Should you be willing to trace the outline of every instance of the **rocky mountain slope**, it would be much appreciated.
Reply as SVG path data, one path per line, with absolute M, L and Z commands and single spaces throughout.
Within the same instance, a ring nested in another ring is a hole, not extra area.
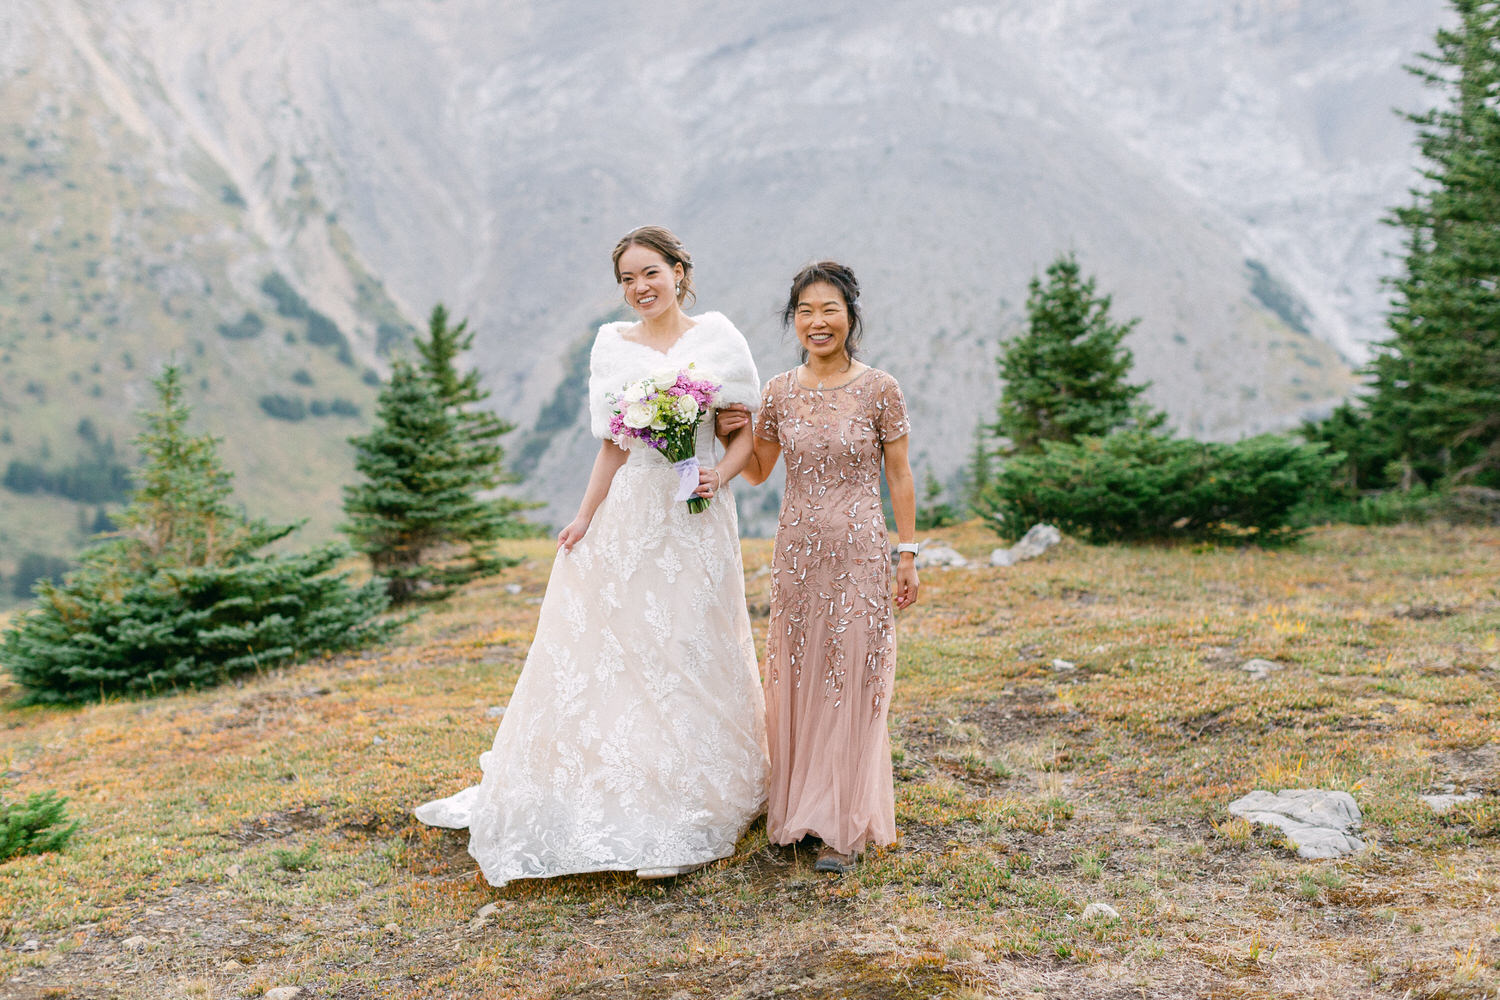
M 1143 319 L 1132 345 L 1153 397 L 1185 432 L 1220 438 L 1285 425 L 1351 391 L 1350 365 L 1378 330 L 1392 233 L 1377 221 L 1415 178 L 1409 130 L 1391 110 L 1430 100 L 1401 69 L 1443 19 L 1439 1 L 1071 0 L 939 6 L 900 0 L 834 3 L 792 13 L 779 5 L 711 2 L 638 9 L 571 2 L 268 0 L 230 7 L 151 0 L 13 0 L 0 9 L 0 198 L 8 221 L 0 241 L 0 462 L 63 463 L 91 448 L 76 431 L 82 416 L 123 440 L 150 371 L 171 353 L 195 368 L 205 424 L 219 434 L 255 512 L 313 517 L 312 533 L 329 532 L 350 461 L 344 439 L 367 421 L 373 392 L 363 379 L 439 299 L 481 331 L 478 356 L 502 413 L 521 425 L 509 448 L 554 518 L 576 503 L 592 448 L 583 426 L 577 380 L 593 325 L 618 307 L 607 255 L 620 233 L 647 221 L 673 225 L 697 256 L 701 304 L 737 319 L 768 375 L 795 361 L 774 317 L 788 276 L 809 258 L 831 254 L 854 264 L 865 284 L 869 359 L 901 377 L 915 415 L 917 468 L 951 478 L 995 397 L 995 345 L 1018 328 L 1028 280 L 1060 250 L 1074 249 L 1123 314 Z M 0 490 L 0 576 L 23 550 L 67 548 L 90 507 Z M 323 405 L 324 416 L 277 420 L 259 402 L 267 394 Z M 274 273 L 327 324 L 314 324 L 263 289 Z M 764 529 L 773 497 L 747 495 L 746 524 Z M 330 412 L 335 397 L 362 416 Z

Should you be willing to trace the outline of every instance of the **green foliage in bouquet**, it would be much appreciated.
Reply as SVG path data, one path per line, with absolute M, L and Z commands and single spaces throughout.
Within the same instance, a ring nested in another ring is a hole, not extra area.
M 65 824 L 65 799 L 57 797 L 55 793 L 49 791 L 30 795 L 24 802 L 7 802 L 0 799 L 0 863 L 28 854 L 40 854 L 63 850 L 77 828 L 77 821 Z
M 264 554 L 260 551 L 296 529 L 250 519 L 230 505 L 232 476 L 221 466 L 213 437 L 189 435 L 179 369 L 169 366 L 156 381 L 157 406 L 143 415 L 147 428 L 136 440 L 144 458 L 139 489 L 116 519 L 120 531 L 81 553 L 79 566 L 60 583 L 39 582 L 35 609 L 23 614 L 0 640 L 0 660 L 32 702 L 81 702 L 115 693 L 140 694 L 207 685 L 316 654 L 360 647 L 388 636 L 396 624 L 378 618 L 388 602 L 377 583 L 353 588 L 343 574 L 330 572 L 350 551 L 339 543 L 291 554 Z
M 1306 444 L 1281 435 L 1263 435 L 1231 444 L 1196 442 L 1134 429 L 1103 437 L 1085 437 L 1072 444 L 1045 442 L 1040 453 L 1010 458 L 984 497 L 983 511 L 998 522 L 1000 533 L 1015 538 L 1036 522 L 1048 522 L 1091 543 L 1179 539 L 1252 541 L 1269 545 L 1296 537 L 1300 505 L 1322 494 L 1341 456 L 1329 455 L 1322 444 Z
M 471 347 L 474 335 L 464 322 L 450 327 L 446 309 L 438 304 L 430 316 L 428 336 L 415 342 L 422 364 L 397 361 L 377 403 L 376 425 L 368 434 L 351 438 L 362 482 L 345 488 L 346 532 L 355 548 L 367 555 L 393 602 L 441 598 L 462 584 L 514 564 L 515 560 L 495 554 L 497 539 L 533 534 L 518 512 L 536 505 L 504 497 L 484 496 L 511 480 L 502 467 L 504 452 L 497 440 L 513 428 L 480 405 L 490 394 L 481 388 L 477 369 L 460 375 L 456 359 Z

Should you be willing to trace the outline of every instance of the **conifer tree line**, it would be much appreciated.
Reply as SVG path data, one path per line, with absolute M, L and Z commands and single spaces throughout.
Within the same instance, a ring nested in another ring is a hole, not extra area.
M 1230 445 L 1189 441 L 1162 431 L 1163 417 L 1138 403 L 1143 387 L 1127 381 L 1132 358 L 1122 342 L 1136 322 L 1109 319 L 1110 304 L 1069 254 L 1060 256 L 1029 288 L 1026 331 L 1003 345 L 997 360 L 1003 387 L 994 422 L 979 427 L 966 476 L 968 505 L 1007 537 L 1022 533 L 1034 520 L 1048 520 L 1091 541 L 1184 537 L 1282 540 L 1309 523 L 1332 518 L 1371 521 L 1466 507 L 1424 505 L 1426 498 L 1472 487 L 1500 488 L 1500 0 L 1451 0 L 1456 24 L 1436 33 L 1435 52 L 1422 56 L 1411 71 L 1448 98 L 1442 106 L 1405 116 L 1415 125 L 1424 168 L 1410 204 L 1393 210 L 1387 221 L 1406 231 L 1401 271 L 1391 282 L 1390 333 L 1366 369 L 1367 391 L 1293 438 L 1267 434 Z M 1395 499 L 1407 490 L 1415 501 Z
M 336 567 L 350 552 L 343 543 L 329 543 L 306 551 L 283 554 L 263 551 L 298 528 L 249 518 L 231 502 L 232 477 L 219 460 L 213 437 L 191 434 L 180 369 L 170 365 L 154 381 L 156 406 L 143 414 L 145 427 L 135 442 L 143 458 L 137 491 L 116 519 L 119 530 L 86 549 L 60 585 L 44 580 L 37 585 L 36 602 L 0 639 L 0 659 L 31 702 L 79 702 L 119 694 L 154 694 L 184 687 L 206 686 L 317 654 L 355 648 L 386 638 L 397 623 L 380 618 L 388 602 L 377 584 L 354 585 Z
M 1415 127 L 1423 168 L 1409 204 L 1393 210 L 1387 221 L 1405 231 L 1401 271 L 1390 284 L 1393 295 L 1387 321 L 1390 332 L 1366 370 L 1370 391 L 1307 430 L 1344 453 L 1343 482 L 1350 491 L 1465 486 L 1500 487 L 1500 0 L 1450 0 L 1456 23 L 1436 33 L 1434 51 L 1423 55 L 1408 69 L 1443 98 L 1437 107 L 1405 116 Z
M 353 440 L 362 481 L 346 488 L 346 532 L 371 563 L 377 578 L 357 586 L 340 567 L 354 552 L 341 542 L 289 554 L 264 551 L 300 526 L 249 518 L 232 500 L 232 476 L 219 460 L 216 439 L 192 433 L 180 368 L 169 364 L 154 381 L 155 405 L 141 415 L 144 427 L 135 442 L 143 460 L 134 491 L 111 531 L 80 554 L 79 566 L 58 581 L 38 581 L 34 606 L 0 636 L 0 660 L 32 702 L 70 702 L 205 686 L 314 655 L 356 648 L 386 639 L 403 620 L 383 614 L 394 602 L 443 595 L 464 582 L 514 562 L 495 554 L 496 540 L 533 532 L 518 513 L 530 505 L 486 494 L 507 482 L 499 438 L 512 427 L 478 405 L 486 399 L 477 371 L 460 372 L 458 360 L 474 341 L 465 321 L 452 326 L 444 306 L 433 309 L 427 337 L 415 341 L 419 362 L 399 360 L 381 391 L 376 427 Z
M 1065 253 L 1029 284 L 1026 330 L 1003 345 L 996 362 L 1003 385 L 994 423 L 984 428 L 998 447 L 985 449 L 983 432 L 977 439 L 969 477 L 971 506 L 1001 535 L 1015 539 L 1037 522 L 1047 522 L 1091 542 L 1186 538 L 1278 542 L 1296 535 L 1298 509 L 1321 492 L 1337 459 L 1323 443 L 1310 444 L 1277 435 L 1262 435 L 1229 445 L 1179 438 L 1164 429 L 1166 417 L 1141 400 L 1148 385 L 1129 381 L 1134 356 L 1123 342 L 1138 321 L 1117 321 L 1111 314 L 1111 297 L 1101 293 L 1072 253 Z M 989 468 L 992 456 L 1004 459 L 998 471 Z

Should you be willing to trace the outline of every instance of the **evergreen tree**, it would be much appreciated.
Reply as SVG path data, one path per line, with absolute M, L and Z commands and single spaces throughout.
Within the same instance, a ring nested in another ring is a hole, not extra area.
M 992 480 L 992 454 L 987 442 L 986 426 L 982 422 L 976 423 L 973 443 L 969 465 L 965 471 L 964 496 L 965 503 L 969 510 L 975 513 L 981 513 L 984 509 L 982 498 L 988 493 Z
M 1162 425 L 1165 415 L 1148 413 L 1137 400 L 1148 386 L 1128 384 L 1125 380 L 1133 363 L 1132 353 L 1121 344 L 1138 320 L 1116 323 L 1109 316 L 1110 296 L 1097 296 L 1094 278 L 1084 279 L 1072 253 L 1060 255 L 1046 270 L 1047 281 L 1032 278 L 1027 304 L 1028 329 L 1003 345 L 998 361 L 1003 388 L 993 433 L 1010 440 L 1009 451 L 1024 453 L 1037 451 L 1044 440 L 1071 443 L 1080 437 L 1105 435 L 1128 424 L 1134 416 L 1139 425 L 1148 430 Z
M 330 572 L 350 551 L 339 543 L 287 555 L 257 555 L 259 550 L 295 530 L 295 525 L 277 526 L 246 518 L 230 505 L 230 477 L 218 460 L 214 438 L 189 436 L 179 370 L 169 366 L 156 382 L 157 408 L 145 415 L 146 429 L 136 441 L 145 458 L 141 488 L 118 518 L 119 533 L 81 553 L 79 567 L 58 584 L 39 582 L 35 609 L 21 616 L 0 640 L 0 660 L 33 702 L 77 702 L 114 693 L 153 693 L 174 688 L 204 686 L 311 655 L 357 647 L 387 637 L 396 624 L 376 618 L 387 604 L 379 584 L 351 587 L 343 574 Z
M 478 369 L 459 374 L 458 357 L 472 348 L 474 333 L 468 329 L 467 319 L 450 328 L 447 310 L 442 304 L 436 304 L 430 316 L 427 339 L 417 338 L 413 343 L 421 358 L 421 370 L 433 385 L 439 398 L 457 421 L 456 431 L 464 444 L 465 463 L 470 470 L 475 491 L 488 491 L 513 480 L 503 469 L 503 450 L 497 440 L 514 429 L 514 425 L 502 420 L 492 411 L 481 406 L 491 393 L 482 388 Z M 475 521 L 465 539 L 479 540 L 505 536 L 502 524 L 498 533 L 491 533 L 495 527 L 481 519 Z M 523 506 L 502 504 L 488 515 L 504 517 Z
M 1393 336 L 1380 345 L 1370 368 L 1374 378 L 1361 429 L 1365 437 L 1382 444 L 1394 463 L 1373 485 L 1471 481 L 1483 485 L 1500 485 L 1500 3 L 1495 0 L 1451 0 L 1458 24 L 1436 34 L 1437 53 L 1425 56 L 1410 70 L 1429 85 L 1449 92 L 1448 105 L 1407 117 L 1417 126 L 1426 184 L 1413 192 L 1413 204 L 1394 211 L 1389 221 L 1407 231 L 1404 271 L 1393 283 L 1395 293 L 1388 321 Z
M 115 519 L 120 532 L 140 544 L 127 549 L 143 564 L 178 566 L 202 566 L 218 564 L 255 544 L 271 530 L 264 522 L 249 521 L 229 503 L 232 493 L 232 476 L 221 464 L 213 437 L 189 435 L 187 425 L 191 412 L 184 399 L 180 370 L 169 365 L 156 382 L 157 408 L 141 415 L 146 427 L 135 440 L 144 460 L 138 487 L 128 507 Z
M 344 509 L 349 519 L 344 528 L 357 550 L 366 553 L 392 601 L 441 596 L 476 576 L 493 572 L 510 562 L 492 554 L 497 515 L 493 504 L 477 497 L 475 455 L 477 451 L 462 412 L 438 394 L 441 383 L 403 360 L 397 361 L 377 403 L 376 425 L 369 434 L 350 439 L 356 450 L 356 467 L 364 481 L 345 488 Z

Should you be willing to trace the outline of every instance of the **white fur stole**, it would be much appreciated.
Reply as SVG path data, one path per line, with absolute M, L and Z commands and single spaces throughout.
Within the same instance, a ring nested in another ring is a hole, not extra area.
M 591 434 L 600 439 L 610 440 L 610 423 L 614 411 L 608 396 L 620 393 L 629 383 L 665 370 L 684 370 L 691 362 L 698 377 L 709 377 L 723 386 L 717 400 L 720 404 L 741 403 L 756 411 L 761 400 L 758 374 L 747 343 L 733 323 L 716 311 L 696 316 L 696 323 L 665 353 L 625 339 L 621 333 L 636 324 L 631 320 L 601 325 L 591 353 L 588 398 Z

